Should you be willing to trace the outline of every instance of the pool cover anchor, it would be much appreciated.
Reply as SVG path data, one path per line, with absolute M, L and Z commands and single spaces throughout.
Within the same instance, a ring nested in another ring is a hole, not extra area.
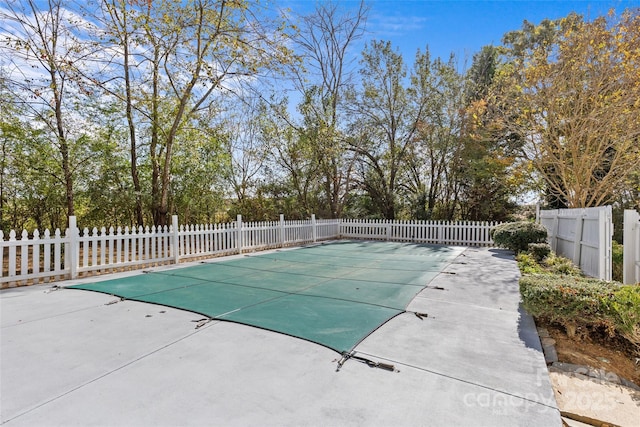
M 194 329 L 198 329 L 204 326 L 214 320 L 213 318 L 207 317 L 209 318 L 205 318 L 194 320 L 193 320 L 190 322 L 197 323 Z
M 422 320 L 429 317 L 428 313 L 422 312 L 413 312 L 415 316 Z
M 372 368 L 377 368 L 385 370 L 392 372 L 399 372 L 399 370 L 396 370 L 394 365 L 374 361 L 370 359 L 355 355 L 355 352 L 343 352 L 341 357 L 338 361 L 336 372 L 339 372 L 342 367 L 347 360 L 352 359 L 365 364 Z

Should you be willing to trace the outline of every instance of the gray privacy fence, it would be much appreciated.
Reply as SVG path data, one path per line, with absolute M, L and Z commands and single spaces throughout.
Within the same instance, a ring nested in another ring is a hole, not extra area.
M 634 210 L 624 210 L 623 251 L 623 284 L 634 284 L 640 282 L 640 214 Z
M 78 229 L 75 216 L 69 218 L 70 227 L 62 234 L 59 229 L 52 233 L 46 230 L 42 233 L 35 229 L 30 235 L 25 229 L 19 236 L 14 230 L 9 233 L 7 240 L 0 230 L 0 263 L 2 267 L 0 282 L 3 286 L 9 286 L 72 278 L 89 274 L 113 272 L 166 264 L 176 264 L 182 261 L 241 253 L 310 243 L 323 240 L 343 238 L 471 246 L 493 246 L 489 230 L 500 223 L 494 222 L 397 221 L 367 220 L 316 219 L 314 214 L 309 220 L 285 220 L 282 214 L 279 221 L 243 222 L 241 215 L 233 222 L 217 224 L 191 225 L 179 225 L 177 216 L 172 216 L 172 225 L 163 227 L 88 228 Z
M 571 259 L 586 275 L 610 281 L 612 277 L 612 239 L 613 233 L 612 206 L 604 206 L 594 208 L 574 209 L 540 210 L 538 219 L 540 223 L 545 226 L 548 232 L 548 240 L 551 247 L 556 253 Z

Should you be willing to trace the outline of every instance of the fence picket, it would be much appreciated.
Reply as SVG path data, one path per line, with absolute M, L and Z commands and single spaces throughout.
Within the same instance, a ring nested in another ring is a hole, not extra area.
M 2 245 L 4 242 L 4 233 L 1 229 L 0 232 L 0 266 L 4 266 L 4 245 Z M 4 268 L 0 271 L 0 277 L 2 277 L 4 272 Z
M 101 227 L 99 237 L 99 243 L 100 261 L 100 265 L 103 266 L 105 265 L 106 249 L 106 229 L 105 227 Z
M 124 242 L 122 238 L 122 231 L 121 227 L 117 227 L 115 236 L 114 243 L 116 247 L 115 252 L 116 257 L 115 260 L 115 264 L 119 264 L 122 263 L 122 249 Z
M 9 254 L 8 277 L 11 278 L 16 276 L 16 245 L 9 245 Z M 9 236 L 9 242 L 16 242 L 16 232 L 13 230 L 11 230 Z
M 150 235 L 150 242 L 151 240 L 150 249 L 150 260 L 156 260 L 156 258 L 163 258 L 163 254 L 162 247 L 163 238 L 160 234 L 163 232 L 160 227 L 156 228 L 156 226 L 152 226 L 150 230 L 147 228 Z
M 51 250 L 50 233 L 49 229 L 45 229 L 43 238 L 44 242 L 43 261 L 42 269 L 43 273 L 48 273 L 51 268 Z M 47 279 L 45 276 L 45 282 Z
M 33 233 L 32 256 L 32 263 L 31 261 L 32 269 L 32 275 L 38 275 L 40 271 L 40 248 L 41 244 L 40 243 L 39 230 L 35 229 Z
M 81 246 L 80 251 L 82 254 L 82 262 L 81 266 L 88 266 L 88 258 L 90 250 L 89 245 L 90 241 L 89 237 L 89 232 L 88 228 L 84 228 L 80 236 L 80 244 Z
M 27 230 L 23 230 L 22 235 L 21 242 L 26 242 L 21 245 L 20 256 L 21 262 L 20 271 L 20 275 L 28 275 L 29 248 L 28 244 L 25 243 L 29 241 Z
M 53 272 L 57 273 L 61 272 L 63 268 L 61 261 L 61 250 L 63 243 L 61 237 L 61 233 L 60 229 L 56 229 L 54 237 L 54 267 Z

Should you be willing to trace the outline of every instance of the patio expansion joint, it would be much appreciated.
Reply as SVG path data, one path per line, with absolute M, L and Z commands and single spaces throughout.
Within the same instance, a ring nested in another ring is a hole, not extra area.
M 94 305 L 75 310 L 67 311 L 53 315 L 48 316 L 40 318 L 30 319 L 32 320 L 21 321 L 18 323 L 9 324 L 1 326 L 0 325 L 0 329 L 5 329 L 9 328 L 18 327 L 29 324 L 48 320 L 63 317 L 72 314 L 95 309 L 101 307 L 106 304 L 98 304 Z
M 42 407 L 46 406 L 66 396 L 103 379 L 127 367 L 135 364 L 180 342 L 185 340 L 206 329 L 221 322 L 213 320 L 189 333 L 168 343 L 143 354 L 119 366 L 67 390 L 51 398 L 15 415 L 10 418 L 1 420 L 1 424 L 6 424 Z
M 419 294 L 413 299 L 420 299 L 427 300 L 439 303 L 443 303 L 468 307 L 471 307 L 484 310 L 496 312 L 506 312 L 517 313 L 520 311 L 517 309 L 495 308 L 475 304 L 471 304 L 462 302 L 458 302 L 447 300 L 423 296 Z M 426 287 L 427 288 L 424 290 L 433 289 L 433 288 Z
M 486 390 L 504 395 L 547 408 L 554 410 L 558 410 L 557 406 L 554 406 L 555 401 L 547 403 L 543 401 L 533 400 L 527 397 L 512 393 L 479 383 L 467 380 L 433 370 L 397 360 L 387 358 L 373 354 L 355 350 L 353 354 L 361 354 L 371 358 L 383 360 L 398 365 L 414 369 L 431 374 L 453 380 Z

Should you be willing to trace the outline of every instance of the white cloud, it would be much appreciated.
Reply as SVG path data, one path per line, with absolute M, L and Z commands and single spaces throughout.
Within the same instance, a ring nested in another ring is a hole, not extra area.
M 367 21 L 367 32 L 375 38 L 383 39 L 405 35 L 409 33 L 420 31 L 424 29 L 428 18 L 419 16 L 393 15 L 372 14 Z

